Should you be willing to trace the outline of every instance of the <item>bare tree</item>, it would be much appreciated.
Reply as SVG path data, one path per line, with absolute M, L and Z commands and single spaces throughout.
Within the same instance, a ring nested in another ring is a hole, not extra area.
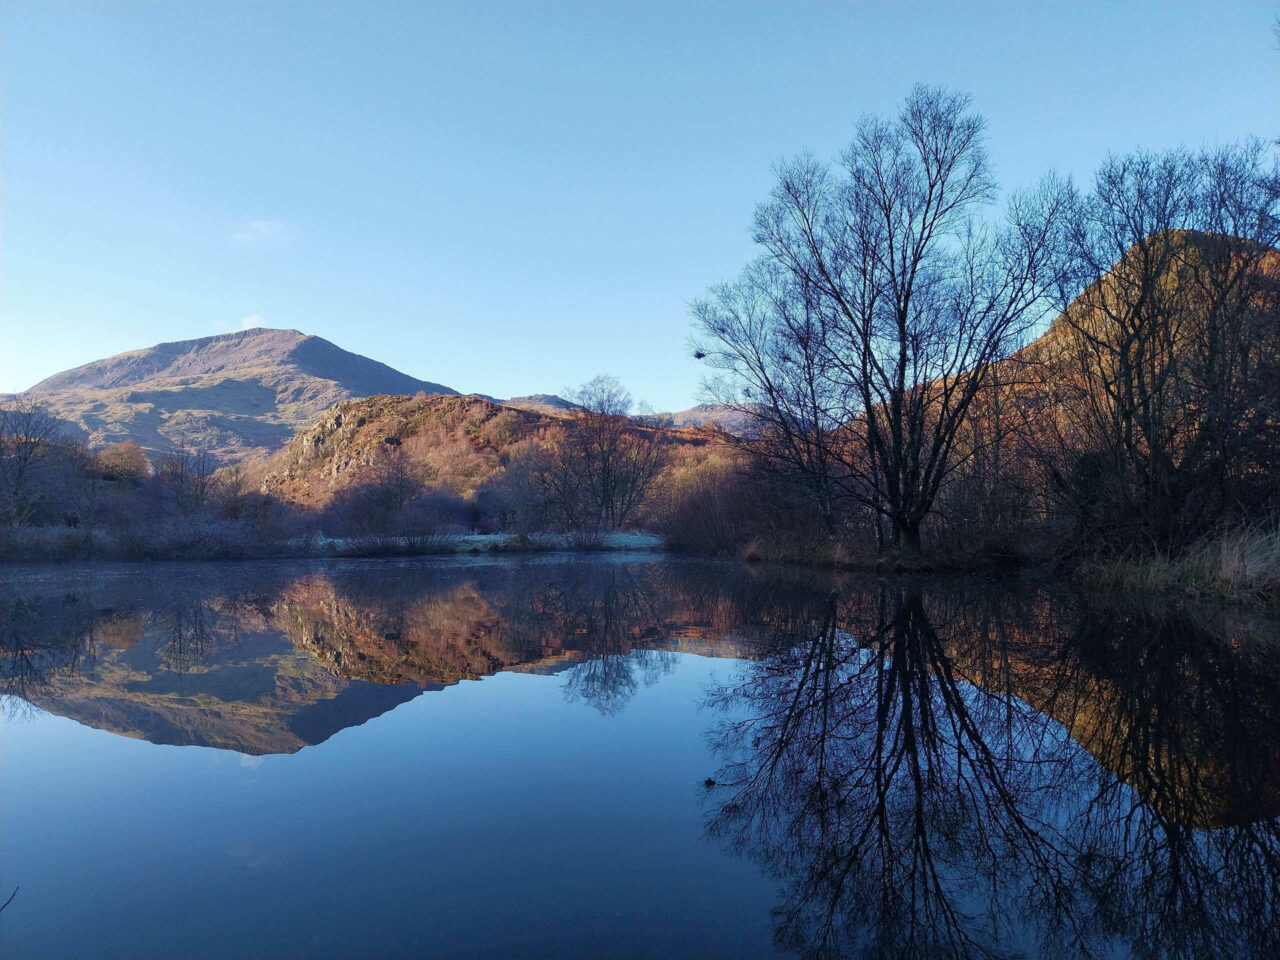
M 666 461 L 667 445 L 662 430 L 634 423 L 628 415 L 632 402 L 631 395 L 614 376 L 600 375 L 568 394 L 576 405 L 574 427 L 568 432 L 548 470 L 542 475 L 543 488 L 563 523 L 571 529 L 593 533 L 620 526 L 634 514 Z
M 251 484 L 244 468 L 241 464 L 232 464 L 216 470 L 214 477 L 214 491 L 219 507 L 219 512 L 224 518 L 235 520 L 241 517 L 251 490 Z
M 0 519 L 5 524 L 20 525 L 29 522 L 46 494 L 39 477 L 42 466 L 49 461 L 60 438 L 60 422 L 38 398 L 18 397 L 7 408 L 0 408 Z
M 734 283 L 722 285 L 694 306 L 696 352 L 722 373 L 710 389 L 757 422 L 762 441 L 753 445 L 763 458 L 793 473 L 807 484 L 830 531 L 836 535 L 853 505 L 885 521 L 892 545 L 918 550 L 921 527 L 940 491 L 971 450 L 959 442 L 976 396 L 990 380 L 992 363 L 1020 344 L 1025 330 L 1043 315 L 1060 276 L 1058 226 L 1069 193 L 1053 178 L 1010 201 L 999 224 L 989 215 L 996 191 L 984 148 L 982 119 L 970 111 L 969 97 L 917 85 L 896 118 L 865 117 L 843 155 L 839 175 L 808 155 L 780 166 L 773 197 L 755 211 L 754 237 L 765 253 Z
M 571 388 L 565 391 L 567 399 L 578 406 L 583 414 L 598 418 L 603 417 L 626 417 L 630 412 L 633 405 L 633 397 L 617 377 L 606 374 L 600 374 L 576 388 Z
M 165 485 L 171 492 L 178 508 L 182 513 L 199 513 L 207 506 L 214 491 L 214 480 L 215 464 L 211 456 L 205 451 L 190 447 L 183 439 L 171 444 L 162 461 L 158 474 Z
M 397 519 L 403 516 L 426 491 L 420 467 L 397 446 L 387 445 L 373 468 L 373 483 L 379 488 L 391 514 Z
M 78 439 L 61 443 L 56 469 L 60 473 L 68 510 L 62 518 L 65 524 L 83 529 L 87 536 L 87 541 L 92 544 L 92 533 L 97 527 L 99 510 L 105 485 L 105 477 L 98 457 L 91 451 L 83 440 Z
M 423 465 L 404 452 L 400 445 L 384 444 L 358 482 L 339 492 L 330 506 L 339 524 L 348 534 L 359 536 L 399 536 L 428 533 L 427 527 L 432 525 L 422 509 L 428 492 Z

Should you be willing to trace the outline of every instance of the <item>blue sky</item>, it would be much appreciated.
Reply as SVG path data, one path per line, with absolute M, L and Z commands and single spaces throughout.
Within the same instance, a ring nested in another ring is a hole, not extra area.
M 1050 169 L 1085 179 L 1109 150 L 1223 143 L 1248 134 L 1275 137 L 1280 106 L 1275 2 L 1201 3 L 548 4 L 6 3 L 0 11 L 1 176 L 0 390 L 20 390 L 59 370 L 128 349 L 254 326 L 295 327 L 428 380 L 499 396 L 556 391 L 602 372 L 613 372 L 656 409 L 680 409 L 696 402 L 701 369 L 687 353 L 688 301 L 737 272 L 753 253 L 747 230 L 753 208 L 769 191 L 771 163 L 804 149 L 834 158 L 864 112 L 890 112 L 917 80 L 967 90 L 989 122 L 989 150 L 1004 187 L 1027 185 Z

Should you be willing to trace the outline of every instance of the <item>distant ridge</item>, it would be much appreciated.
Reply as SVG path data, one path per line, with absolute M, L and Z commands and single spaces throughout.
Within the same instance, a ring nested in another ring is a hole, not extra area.
M 582 409 L 579 405 L 557 395 L 549 394 L 534 394 L 527 396 L 515 397 L 505 400 L 497 401 L 500 405 L 547 415 L 561 415 Z
M 379 394 L 457 394 L 454 388 L 415 378 L 377 361 L 345 350 L 326 340 L 291 329 L 256 328 L 190 340 L 163 343 L 99 360 L 50 376 L 23 394 L 39 397 L 95 447 L 131 438 L 151 452 L 161 452 L 180 442 L 209 451 L 219 462 L 232 462 L 281 448 L 298 429 L 313 422 L 319 414 L 340 401 Z
M 732 433 L 747 433 L 754 429 L 752 418 L 737 407 L 724 404 L 700 404 L 682 411 L 637 415 L 635 419 L 646 423 L 683 428 L 717 428 Z M 555 394 L 534 394 L 497 401 L 501 405 L 553 417 L 563 417 L 581 409 L 579 405 Z
M 725 404 L 700 404 L 691 408 L 673 413 L 657 415 L 663 417 L 670 417 L 672 426 L 685 428 L 714 427 L 730 433 L 744 434 L 755 429 L 755 424 L 750 414 L 734 406 Z

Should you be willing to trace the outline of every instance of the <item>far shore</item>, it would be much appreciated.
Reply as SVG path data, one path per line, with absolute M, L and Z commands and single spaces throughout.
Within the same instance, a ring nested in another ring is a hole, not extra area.
M 421 536 L 330 537 L 320 533 L 280 541 L 254 544 L 207 535 L 208 531 L 197 531 L 181 541 L 155 544 L 123 543 L 100 532 L 88 535 L 65 529 L 36 528 L 24 531 L 20 541 L 14 542 L 15 530 L 6 531 L 10 540 L 0 556 L 0 565 L 65 561 L 188 561 L 265 559 L 351 558 L 392 556 L 470 555 L 488 553 L 521 553 L 567 551 L 652 552 L 665 550 L 662 537 L 639 531 L 617 531 L 593 535 L 542 532 L 529 534 L 444 534 Z
M 1199 549 L 1176 561 L 1151 556 L 1107 561 L 990 554 L 958 554 L 947 551 L 906 554 L 820 549 L 806 555 L 751 547 L 732 556 L 676 549 L 658 534 L 638 530 L 586 533 L 448 533 L 424 536 L 330 537 L 321 532 L 272 541 L 249 542 L 242 538 L 221 536 L 219 527 L 195 528 L 166 541 L 118 540 L 99 530 L 90 535 L 72 528 L 6 528 L 0 552 L 0 568 L 64 562 L 179 562 L 489 556 L 560 552 L 565 553 L 655 554 L 726 559 L 776 566 L 901 575 L 1045 576 L 1070 580 L 1086 589 L 1254 609 L 1280 615 L 1280 593 L 1275 588 L 1280 560 L 1280 533 L 1257 529 L 1224 534 L 1202 544 Z

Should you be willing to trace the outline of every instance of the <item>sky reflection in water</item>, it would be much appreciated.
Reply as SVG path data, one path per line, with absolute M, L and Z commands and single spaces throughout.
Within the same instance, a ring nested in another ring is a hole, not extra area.
M 1191 611 L 1089 603 L 1076 596 L 972 582 L 916 584 L 697 563 L 592 559 L 153 566 L 8 571 L 3 590 L 3 895 L 22 887 L 0 922 L 6 956 L 1075 956 L 1275 956 L 1280 855 L 1280 654 L 1274 625 Z

